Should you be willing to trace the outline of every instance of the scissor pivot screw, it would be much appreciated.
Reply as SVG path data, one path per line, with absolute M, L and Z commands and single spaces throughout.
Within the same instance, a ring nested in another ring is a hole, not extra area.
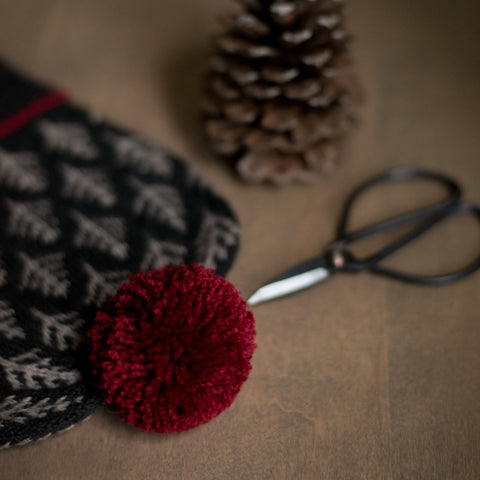
M 340 268 L 344 267 L 346 260 L 345 256 L 343 252 L 338 250 L 332 250 L 329 255 L 329 260 L 330 264 L 336 268 L 340 269 Z

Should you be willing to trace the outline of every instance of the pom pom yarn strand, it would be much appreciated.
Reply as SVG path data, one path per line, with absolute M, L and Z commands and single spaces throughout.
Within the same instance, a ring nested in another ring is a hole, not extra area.
M 198 426 L 209 421 L 231 405 L 251 369 L 250 361 L 256 346 L 254 342 L 255 332 L 253 314 L 246 309 L 246 304 L 233 285 L 213 271 L 198 265 L 185 265 L 131 275 L 129 283 L 123 285 L 105 309 L 97 313 L 94 325 L 88 333 L 90 356 L 94 376 L 107 404 L 115 408 L 122 420 L 144 430 L 165 433 L 181 432 Z

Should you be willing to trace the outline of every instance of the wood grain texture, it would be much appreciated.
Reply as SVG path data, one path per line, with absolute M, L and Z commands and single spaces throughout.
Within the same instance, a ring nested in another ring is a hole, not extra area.
M 206 426 L 180 435 L 150 435 L 123 424 L 112 412 L 102 410 L 74 429 L 41 442 L 0 452 L 0 478 L 9 480 L 78 479 L 385 479 L 479 479 L 480 463 L 480 274 L 443 288 L 422 288 L 400 284 L 367 274 L 339 276 L 300 295 L 254 308 L 258 333 L 252 373 L 233 406 Z M 216 16 L 231 8 L 235 2 L 180 0 L 111 0 L 72 2 L 57 0 L 0 0 L 0 55 L 39 78 L 66 88 L 81 104 L 142 133 L 180 154 L 229 199 L 242 224 L 242 247 L 229 278 L 245 296 L 285 268 L 317 252 L 332 239 L 343 199 L 357 183 L 376 172 L 398 165 L 416 165 L 454 175 L 464 185 L 466 199 L 480 204 L 480 136 L 477 129 L 480 110 L 480 3 L 475 0 L 419 0 L 413 4 L 399 0 L 351 2 L 350 24 L 355 33 L 357 63 L 367 94 L 360 127 L 351 140 L 348 158 L 333 177 L 309 185 L 280 189 L 243 184 L 222 165 L 212 160 L 203 145 L 197 107 L 203 71 Z M 480 232 L 463 221 L 450 223 L 401 255 L 396 262 L 433 271 L 469 260 L 480 244 Z M 358 217 L 365 221 L 398 208 L 399 196 L 388 196 L 380 202 L 366 199 Z M 424 198 L 424 191 L 409 194 L 411 202 Z

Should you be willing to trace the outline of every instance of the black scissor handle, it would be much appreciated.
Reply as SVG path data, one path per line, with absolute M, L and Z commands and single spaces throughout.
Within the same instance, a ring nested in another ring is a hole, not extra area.
M 450 282 L 466 276 L 480 268 L 480 256 L 472 263 L 459 271 L 440 276 L 422 276 L 412 275 L 379 266 L 379 262 L 418 237 L 448 216 L 463 213 L 474 213 L 480 222 L 480 211 L 478 207 L 471 205 L 459 205 L 461 190 L 458 184 L 449 178 L 434 172 L 409 168 L 398 168 L 374 177 L 361 185 L 351 194 L 346 203 L 339 226 L 336 241 L 331 245 L 331 250 L 342 252 L 345 258 L 342 270 L 358 272 L 367 269 L 373 272 L 408 282 L 419 284 L 441 284 Z M 349 233 L 346 230 L 350 212 L 355 201 L 361 194 L 372 187 L 381 183 L 408 180 L 413 179 L 427 179 L 441 184 L 448 188 L 449 196 L 444 201 L 397 216 Z M 384 231 L 397 228 L 420 220 L 424 220 L 420 225 L 374 254 L 362 259 L 357 259 L 345 249 L 348 245 L 368 236 Z
M 472 263 L 454 272 L 438 275 L 429 276 L 413 275 L 396 270 L 387 268 L 375 263 L 367 268 L 372 272 L 400 280 L 406 282 L 421 285 L 439 285 L 449 283 L 465 277 L 480 269 L 480 254 Z M 437 223 L 447 217 L 453 215 L 467 213 L 471 213 L 475 215 L 480 224 L 480 208 L 474 205 L 468 204 L 457 204 L 450 207 L 447 213 L 426 228 L 422 229 L 416 236 L 414 231 L 412 239 L 417 237 Z
M 441 174 L 429 171 L 411 168 L 405 168 L 396 168 L 371 178 L 359 186 L 347 199 L 337 231 L 337 241 L 343 241 L 346 245 L 379 232 L 399 227 L 405 224 L 411 223 L 439 212 L 451 205 L 458 202 L 462 193 L 460 186 L 453 180 Z M 449 194 L 447 199 L 431 206 L 422 208 L 403 214 L 388 219 L 361 229 L 348 233 L 346 231 L 349 218 L 353 205 L 360 195 L 366 191 L 379 184 L 409 180 L 414 179 L 423 179 L 433 181 L 447 187 Z

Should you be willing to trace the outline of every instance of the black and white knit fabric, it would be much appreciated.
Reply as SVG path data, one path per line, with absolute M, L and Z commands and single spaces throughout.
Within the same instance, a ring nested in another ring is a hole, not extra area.
M 233 260 L 238 244 L 238 226 L 228 205 L 214 193 L 187 167 L 161 148 L 68 104 L 62 95 L 39 86 L 0 64 L 0 447 L 26 443 L 69 428 L 92 414 L 101 400 L 89 382 L 89 366 L 83 336 L 98 310 L 133 273 L 162 267 L 168 264 L 197 263 L 216 269 L 218 274 L 225 275 Z

